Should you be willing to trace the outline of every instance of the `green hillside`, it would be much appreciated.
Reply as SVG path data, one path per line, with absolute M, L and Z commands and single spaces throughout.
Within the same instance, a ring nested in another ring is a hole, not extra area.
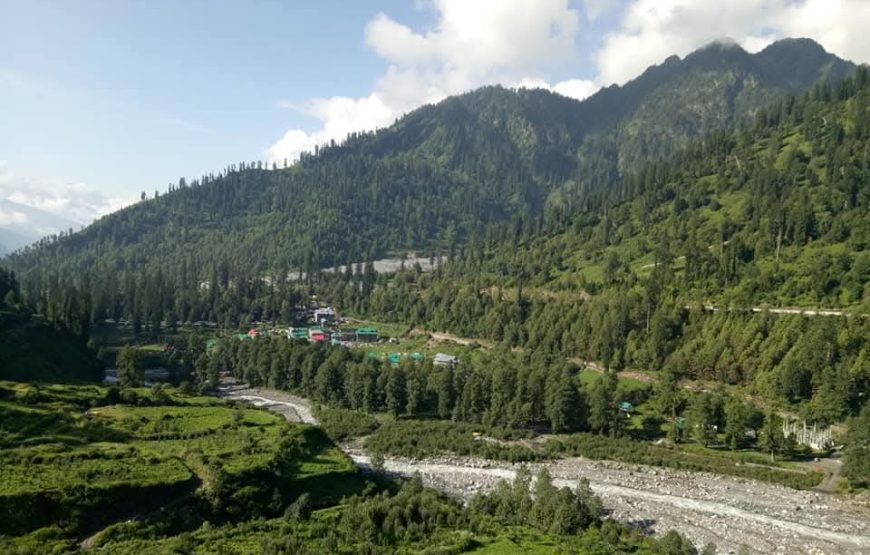
M 38 553 L 52 543 L 72 548 L 71 539 L 80 539 L 116 522 L 156 519 L 149 532 L 163 534 L 210 519 L 222 521 L 276 513 L 285 501 L 308 491 L 317 506 L 326 506 L 363 487 L 353 464 L 316 428 L 286 425 L 280 417 L 264 411 L 231 406 L 211 398 L 193 397 L 163 388 L 118 390 L 95 386 L 33 385 L 0 381 L 0 485 L 0 551 L 28 553 L 28 544 Z M 109 538 L 121 531 L 108 532 Z
M 435 273 L 426 275 L 412 270 L 367 285 L 365 275 L 333 277 L 321 290 L 334 303 L 372 319 L 399 321 L 520 348 L 539 355 L 547 354 L 598 362 L 615 369 L 672 370 L 685 377 L 744 385 L 757 395 L 799 405 L 809 419 L 832 423 L 858 411 L 870 388 L 870 287 L 870 259 L 866 253 L 870 234 L 870 160 L 867 156 L 870 133 L 870 81 L 866 67 L 833 90 L 818 91 L 759 114 L 755 126 L 743 131 L 710 135 L 669 164 L 654 164 L 623 178 L 605 199 L 584 209 L 555 206 L 545 221 L 505 227 L 471 243 Z M 764 306 L 833 307 L 833 315 L 765 314 Z M 564 205 L 570 204 L 571 191 L 565 191 Z
M 363 260 L 406 249 L 445 253 L 484 233 L 489 226 L 512 221 L 532 221 L 549 212 L 596 207 L 624 175 L 650 160 L 669 157 L 709 131 L 750 120 L 762 106 L 809 89 L 815 83 L 835 82 L 854 68 L 811 41 L 783 41 L 753 56 L 735 46 L 711 45 L 683 59 L 671 58 L 622 87 L 605 88 L 582 103 L 541 90 L 508 90 L 492 86 L 415 110 L 386 130 L 352 135 L 340 145 L 327 145 L 287 169 L 265 169 L 259 164 L 234 164 L 227 171 L 171 186 L 170 191 L 108 216 L 80 232 L 50 240 L 6 259 L 22 278 L 28 300 L 38 306 L 56 283 L 84 288 L 92 297 L 94 317 L 158 322 L 172 316 L 185 320 L 238 318 L 240 312 L 251 309 L 255 317 L 279 317 L 290 286 L 280 278 L 292 272 Z M 789 73 L 782 72 L 781 63 L 789 63 Z
M 103 363 L 95 358 L 95 353 L 84 345 L 81 338 L 47 323 L 42 319 L 23 312 L 0 309 L 0 379 L 55 381 L 101 381 L 104 373 Z
M 800 405 L 810 418 L 834 422 L 857 412 L 868 383 L 865 318 L 772 316 L 751 311 L 771 306 L 827 307 L 864 314 L 867 308 L 868 258 L 868 71 L 861 67 L 845 80 L 835 80 L 852 68 L 808 40 L 787 40 L 751 55 L 734 46 L 716 44 L 650 69 L 626 86 L 606 89 L 581 103 L 542 91 L 484 88 L 413 112 L 386 130 L 353 136 L 281 170 L 242 167 L 173 190 L 109 216 L 83 230 L 5 259 L 23 280 L 22 295 L 32 309 L 74 328 L 107 318 L 132 320 L 134 330 L 159 330 L 164 322 L 211 320 L 233 327 L 255 320 L 288 321 L 303 299 L 314 291 L 344 309 L 373 319 L 425 325 L 512 346 L 602 363 L 613 368 L 670 369 L 688 377 L 745 385 L 762 396 Z M 341 276 L 319 276 L 312 271 L 329 262 L 355 261 L 413 246 L 448 255 L 450 262 L 430 277 L 407 271 L 395 280 L 376 276 L 369 263 Z M 308 269 L 304 282 L 284 278 Z
M 18 282 L 14 274 L 0 268 L 0 379 L 63 382 L 75 382 L 102 381 L 104 374 L 104 365 L 86 345 L 86 330 L 89 326 L 80 309 L 81 303 L 79 299 L 66 303 L 64 307 L 52 312 L 53 322 L 44 317 L 34 315 L 22 304 Z
M 366 482 L 347 456 L 337 449 L 317 427 L 287 424 L 278 416 L 263 410 L 231 405 L 212 398 L 190 396 L 165 388 L 114 390 L 95 386 L 32 385 L 0 381 L 0 552 L 20 554 L 69 553 L 168 553 L 224 554 L 271 553 L 561 553 L 571 551 L 696 554 L 695 547 L 673 531 L 660 540 L 646 537 L 624 525 L 603 519 L 601 502 L 588 487 L 557 489 L 544 472 L 532 487 L 530 474 L 521 472 L 512 486 L 476 496 L 468 507 L 423 487 L 418 478 L 405 484 Z

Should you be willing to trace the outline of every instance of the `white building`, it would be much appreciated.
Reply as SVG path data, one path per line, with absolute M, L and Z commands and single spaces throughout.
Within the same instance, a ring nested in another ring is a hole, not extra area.
M 336 312 L 330 307 L 315 309 L 313 317 L 314 321 L 317 325 L 321 325 L 330 324 L 335 320 L 336 316 Z

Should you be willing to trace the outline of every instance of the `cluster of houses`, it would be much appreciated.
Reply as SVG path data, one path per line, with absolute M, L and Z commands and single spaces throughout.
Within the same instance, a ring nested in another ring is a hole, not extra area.
M 252 327 L 248 332 L 236 335 L 239 340 L 252 340 L 262 334 L 278 335 L 283 334 L 289 339 L 296 340 L 306 340 L 310 342 L 329 342 L 335 345 L 341 344 L 347 346 L 354 344 L 364 344 L 377 343 L 380 338 L 378 330 L 370 327 L 331 329 L 320 325 L 308 327 L 294 327 L 284 330 L 272 330 L 268 332 Z
M 352 328 L 342 328 L 330 329 L 320 325 L 309 327 L 291 327 L 287 332 L 287 337 L 291 339 L 302 340 L 307 340 L 311 342 L 329 342 L 335 345 L 342 345 L 349 346 L 353 344 L 358 344 L 377 343 L 380 338 L 378 330 L 370 327 Z
M 286 335 L 287 339 L 298 340 L 306 340 L 312 342 L 327 342 L 349 346 L 353 344 L 367 344 L 376 343 L 381 339 L 378 330 L 372 327 L 348 328 L 343 328 L 338 325 L 340 322 L 334 309 L 327 307 L 314 309 L 309 319 L 313 321 L 313 325 L 295 326 L 289 328 L 265 330 L 253 327 L 246 333 L 236 335 L 239 340 L 251 340 L 265 333 L 272 335 Z
M 384 360 L 393 365 L 399 365 L 404 357 L 414 362 L 422 362 L 426 357 L 420 352 L 404 353 L 391 352 L 384 355 L 370 350 L 368 353 L 369 358 Z M 458 357 L 442 353 L 437 353 L 433 360 L 433 364 L 437 366 L 453 366 L 459 363 Z
M 311 325 L 305 326 L 294 326 L 289 328 L 264 330 L 253 327 L 246 333 L 236 335 L 239 340 L 252 340 L 262 334 L 277 335 L 283 335 L 292 340 L 303 340 L 315 343 L 327 343 L 348 347 L 377 344 L 381 339 L 378 329 L 373 327 L 346 328 L 339 325 L 345 321 L 338 318 L 335 310 L 329 307 L 316 307 L 310 314 Z M 367 354 L 371 358 L 382 359 L 391 364 L 399 364 L 403 357 L 415 362 L 420 362 L 424 360 L 424 355 L 418 352 L 410 353 L 398 353 L 394 352 L 383 354 L 371 351 Z M 433 360 L 435 366 L 453 366 L 459 363 L 458 357 L 443 353 L 437 353 Z M 216 346 L 218 340 L 214 339 L 207 342 L 207 349 L 210 350 Z

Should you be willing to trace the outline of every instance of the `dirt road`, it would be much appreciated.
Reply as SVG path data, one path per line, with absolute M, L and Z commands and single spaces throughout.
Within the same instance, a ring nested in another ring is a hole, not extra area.
M 802 491 L 738 478 L 605 461 L 594 461 L 581 458 L 567 458 L 545 463 L 558 486 L 573 486 L 583 477 L 589 480 L 592 488 L 603 500 L 612 517 L 653 534 L 662 534 L 671 529 L 679 530 L 699 546 L 711 541 L 719 547 L 719 553 L 736 553 L 743 545 L 749 553 L 818 554 L 870 554 L 870 509 L 852 500 L 814 491 Z M 470 458 L 442 457 L 419 460 L 392 458 L 386 460 L 385 468 L 388 472 L 407 476 L 419 471 L 427 485 L 466 499 L 476 492 L 494 487 L 500 479 L 512 479 L 518 466 Z M 232 399 L 248 400 L 285 415 L 288 420 L 317 423 L 306 400 L 282 392 L 233 386 L 224 390 L 222 396 Z M 368 467 L 368 458 L 363 451 L 346 447 L 348 453 L 360 467 Z M 529 465 L 533 472 L 540 465 Z

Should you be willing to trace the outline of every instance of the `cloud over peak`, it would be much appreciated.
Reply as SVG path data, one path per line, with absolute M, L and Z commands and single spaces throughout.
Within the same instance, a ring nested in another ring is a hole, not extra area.
M 576 39 L 580 26 L 580 13 L 565 0 L 432 0 L 431 5 L 437 16 L 437 23 L 428 31 L 418 32 L 382 13 L 370 20 L 365 29 L 365 43 L 389 64 L 387 69 L 377 80 L 371 95 L 360 98 L 337 97 L 317 99 L 293 106 L 320 121 L 322 127 L 313 133 L 293 128 L 268 150 L 271 161 L 295 160 L 301 153 L 330 140 L 342 140 L 349 132 L 375 129 L 389 125 L 397 118 L 420 106 L 485 85 L 500 83 L 509 86 L 527 86 L 531 83 L 568 96 L 585 97 L 596 89 L 592 82 L 576 79 L 551 85 L 541 77 L 557 64 L 576 59 Z
M 429 29 L 415 30 L 383 13 L 376 14 L 364 28 L 365 43 L 389 65 L 368 96 L 359 98 L 337 97 L 316 99 L 294 106 L 321 122 L 318 131 L 290 130 L 268 150 L 271 161 L 293 160 L 316 145 L 343 138 L 350 132 L 384 127 L 412 109 L 489 83 L 513 87 L 540 87 L 577 99 L 584 99 L 602 86 L 624 83 L 672 55 L 684 56 L 696 49 L 725 37 L 750 52 L 757 52 L 781 37 L 809 37 L 821 43 L 831 52 L 857 62 L 870 61 L 870 1 L 864 0 L 735 0 L 725 3 L 680 0 L 584 0 L 582 9 L 567 0 L 430 0 L 423 5 L 434 11 L 437 20 Z M 582 66 L 582 61 L 591 61 L 596 74 L 592 79 L 570 79 L 553 83 L 547 77 L 558 67 Z M 597 45 L 585 60 L 577 48 L 578 37 L 600 35 Z M 614 16 L 608 30 L 587 28 L 583 25 L 598 25 L 604 16 Z

